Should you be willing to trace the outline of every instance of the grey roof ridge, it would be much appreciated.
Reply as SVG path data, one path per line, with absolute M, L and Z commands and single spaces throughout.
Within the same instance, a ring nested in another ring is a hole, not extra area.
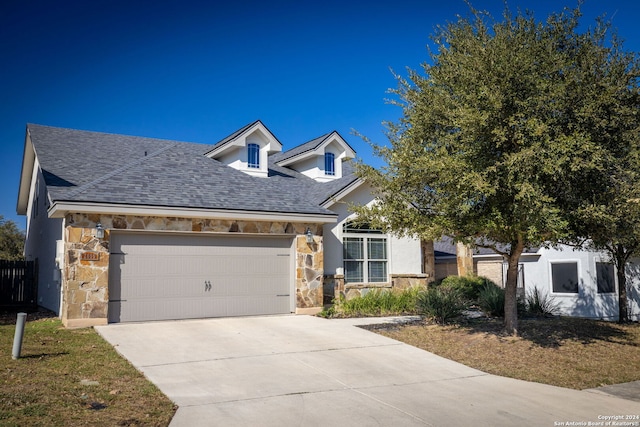
M 85 184 L 70 192 L 67 197 L 71 198 L 87 190 L 91 187 L 112 177 L 124 171 L 140 164 L 174 147 L 178 146 L 181 142 L 175 142 L 153 152 L 148 155 L 142 157 L 124 165 L 92 181 Z

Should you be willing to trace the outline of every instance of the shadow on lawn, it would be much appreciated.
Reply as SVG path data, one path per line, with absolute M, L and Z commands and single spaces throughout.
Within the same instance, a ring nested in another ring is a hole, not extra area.
M 21 354 L 20 359 L 46 359 L 54 357 L 64 356 L 69 354 L 69 352 L 64 351 L 66 352 L 47 353 L 31 354 L 26 355 L 22 355 Z
M 20 312 L 27 312 L 27 322 L 41 319 L 52 318 L 58 318 L 54 312 L 41 308 L 32 310 L 6 310 L 0 311 L 0 325 L 15 325 L 17 321 L 17 314 Z
M 622 325 L 610 322 L 576 318 L 556 317 L 544 317 L 542 318 L 523 318 L 519 320 L 519 334 L 520 338 L 531 342 L 539 346 L 549 348 L 558 348 L 566 342 L 577 342 L 585 345 L 600 341 L 632 346 L 639 346 L 636 335 L 626 332 Z M 469 319 L 458 324 L 461 330 L 465 330 L 469 333 L 485 333 L 495 335 L 504 339 L 511 337 L 504 332 L 503 319 Z

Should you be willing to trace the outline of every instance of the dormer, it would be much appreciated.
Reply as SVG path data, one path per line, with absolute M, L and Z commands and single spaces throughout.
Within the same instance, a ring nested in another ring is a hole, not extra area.
M 241 171 L 253 176 L 268 178 L 268 156 L 282 151 L 282 145 L 266 126 L 259 120 L 240 129 L 217 143 L 210 151 L 205 154 L 208 157 L 219 161 L 233 168 Z
M 328 182 L 342 177 L 342 162 L 354 158 L 356 153 L 336 130 L 301 145 L 282 154 L 275 162 L 278 166 L 288 167 L 313 179 L 320 182 Z

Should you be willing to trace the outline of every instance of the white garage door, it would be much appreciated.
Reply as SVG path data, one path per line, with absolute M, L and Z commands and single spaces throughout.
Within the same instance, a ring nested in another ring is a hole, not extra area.
M 115 234 L 111 236 L 109 275 L 109 306 L 108 317 L 110 322 L 120 322 L 233 316 L 290 313 L 292 309 L 292 239 L 276 237 L 216 236 L 197 234 L 188 235 L 132 233 Z

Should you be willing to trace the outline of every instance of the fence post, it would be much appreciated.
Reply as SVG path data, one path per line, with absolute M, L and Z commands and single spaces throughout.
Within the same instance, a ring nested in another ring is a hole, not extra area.
M 17 314 L 17 319 L 15 333 L 14 338 L 12 355 L 12 359 L 17 360 L 20 356 L 26 320 L 27 313 L 21 312 Z

